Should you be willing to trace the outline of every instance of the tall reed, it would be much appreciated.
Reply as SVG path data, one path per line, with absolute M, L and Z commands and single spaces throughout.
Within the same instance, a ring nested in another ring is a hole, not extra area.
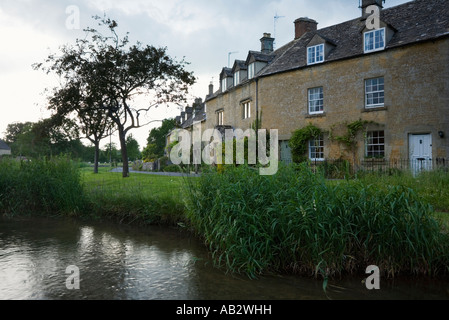
M 189 185 L 188 217 L 199 234 L 203 236 L 213 255 L 214 259 L 219 266 L 224 266 L 233 272 L 244 273 L 252 277 L 268 272 L 288 272 L 327 277 L 362 272 L 370 265 L 378 265 L 384 275 L 395 276 L 402 273 L 434 275 L 448 272 L 449 258 L 449 236 L 441 231 L 441 227 L 431 215 L 433 209 L 426 204 L 410 189 L 400 186 L 380 189 L 363 182 L 344 182 L 336 185 L 328 184 L 322 175 L 313 173 L 305 164 L 297 167 L 281 167 L 275 176 L 259 176 L 258 172 L 246 167 L 229 168 L 222 174 L 212 172 L 203 174 L 199 181 Z
M 35 159 L 31 161 L 19 161 L 8 159 L 0 160 L 0 212 L 12 215 L 17 214 L 41 214 L 64 215 L 76 215 L 83 212 L 87 205 L 82 186 L 79 172 L 77 164 L 66 158 L 62 157 L 48 159 Z

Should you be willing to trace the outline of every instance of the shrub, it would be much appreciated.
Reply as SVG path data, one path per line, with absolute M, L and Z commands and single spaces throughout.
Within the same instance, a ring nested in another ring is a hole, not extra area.
M 301 129 L 296 130 L 293 134 L 289 144 L 292 154 L 292 158 L 295 163 L 299 163 L 307 161 L 309 159 L 306 155 L 308 148 L 308 144 L 311 139 L 319 137 L 323 133 L 320 129 L 311 124 Z

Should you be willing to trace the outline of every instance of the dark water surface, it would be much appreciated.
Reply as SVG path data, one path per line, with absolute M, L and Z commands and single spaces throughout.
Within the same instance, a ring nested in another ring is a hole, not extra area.
M 0 218 L 0 300 L 58 300 L 79 299 L 102 300 L 306 300 L 336 299 L 341 300 L 364 299 L 422 299 L 449 299 L 449 280 L 403 279 L 381 280 L 381 290 L 368 291 L 362 281 L 367 276 L 363 275 L 349 279 L 331 281 L 326 295 L 319 280 L 289 276 L 272 276 L 254 280 L 230 275 L 213 267 L 206 249 L 203 244 L 189 233 L 167 228 L 142 228 L 103 223 L 97 223 L 39 218 L 28 218 L 14 219 Z M 65 281 L 71 276 L 65 272 L 68 266 L 77 266 L 80 272 L 80 290 L 68 290 Z

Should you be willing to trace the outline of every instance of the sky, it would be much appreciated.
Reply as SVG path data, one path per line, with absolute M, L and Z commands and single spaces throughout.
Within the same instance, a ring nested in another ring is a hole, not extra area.
M 36 122 L 51 115 L 46 109 L 46 89 L 51 89 L 59 84 L 57 77 L 33 69 L 32 64 L 43 62 L 51 54 L 57 54 L 62 45 L 74 44 L 77 39 L 84 39 L 86 34 L 83 30 L 88 27 L 97 27 L 97 22 L 91 17 L 105 15 L 118 22 L 117 32 L 123 37 L 128 31 L 131 44 L 140 43 L 157 47 L 167 47 L 167 54 L 179 61 L 183 59 L 189 63 L 187 69 L 193 72 L 198 81 L 190 90 L 188 99 L 191 103 L 196 97 L 205 98 L 210 82 L 218 89 L 220 70 L 237 59 L 245 61 L 249 50 L 260 50 L 260 39 L 264 33 L 271 33 L 276 39 L 276 49 L 294 39 L 294 21 L 302 16 L 317 20 L 319 29 L 360 17 L 359 0 L 144 0 L 0 0 L 0 139 L 4 136 L 8 124 L 18 122 Z M 182 111 L 176 106 L 163 106 L 148 115 L 148 120 L 159 120 L 176 117 Z M 151 129 L 161 124 L 157 123 L 131 132 L 142 148 L 146 146 L 146 140 Z M 407 2 L 409 0 L 386 0 L 385 9 Z

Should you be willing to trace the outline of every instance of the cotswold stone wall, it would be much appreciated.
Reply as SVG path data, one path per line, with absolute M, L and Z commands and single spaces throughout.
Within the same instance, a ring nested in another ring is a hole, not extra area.
M 354 58 L 322 64 L 259 79 L 258 103 L 262 118 L 262 127 L 268 129 L 279 129 L 280 140 L 289 140 L 293 131 L 311 123 L 328 132 L 332 131 L 334 135 L 343 135 L 346 131 L 346 124 L 362 119 L 376 123 L 369 125 L 368 130 L 385 130 L 386 157 L 407 159 L 409 155 L 408 138 L 410 134 L 432 134 L 432 152 L 434 157 L 449 158 L 449 37 L 437 41 L 421 43 L 365 55 Z M 254 81 L 248 84 L 234 88 L 207 102 L 207 128 L 213 128 L 216 124 L 216 110 L 224 109 L 224 124 L 237 128 L 246 129 L 255 121 L 256 99 L 256 85 Z M 385 107 L 376 109 L 365 109 L 365 80 L 383 76 L 385 84 Z M 324 99 L 324 114 L 312 116 L 308 112 L 308 88 L 323 87 Z M 338 143 L 330 140 L 325 133 L 325 156 L 332 159 L 353 157 Z M 242 102 L 246 100 L 251 100 L 251 119 L 242 120 Z M 357 158 L 364 158 L 364 134 L 359 132 Z M 439 138 L 438 131 L 446 132 L 444 138 Z

